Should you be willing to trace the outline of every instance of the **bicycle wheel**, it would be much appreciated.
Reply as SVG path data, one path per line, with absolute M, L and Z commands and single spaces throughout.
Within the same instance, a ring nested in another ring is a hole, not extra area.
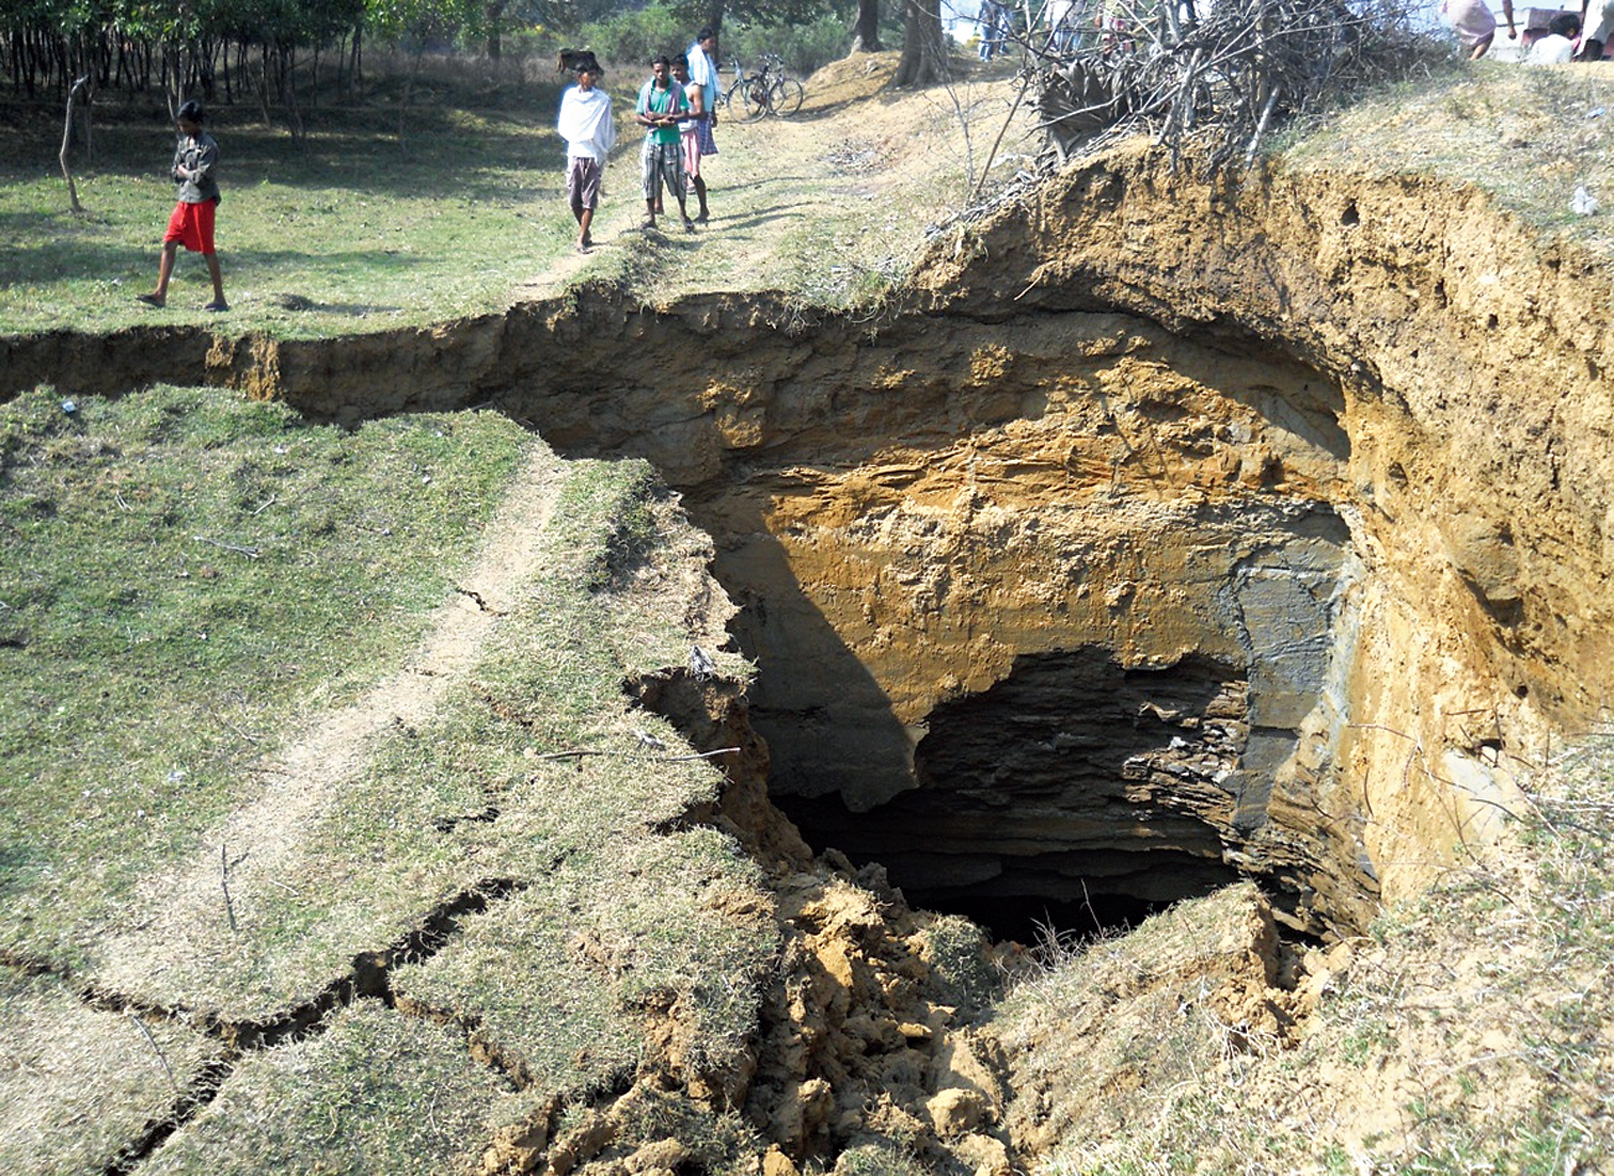
M 743 114 L 746 120 L 756 119 L 769 112 L 771 90 L 766 82 L 758 79 L 752 79 L 747 82 L 741 93 Z
M 769 98 L 769 105 L 772 113 L 787 117 L 799 111 L 804 101 L 804 88 L 800 82 L 793 79 L 785 78 L 776 81 L 770 89 Z
M 719 105 L 731 111 L 738 111 L 743 104 L 743 94 L 748 80 L 740 74 L 720 96 Z

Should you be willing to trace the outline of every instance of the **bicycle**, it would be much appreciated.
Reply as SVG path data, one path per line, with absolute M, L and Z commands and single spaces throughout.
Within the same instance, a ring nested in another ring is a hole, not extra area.
M 731 96 L 739 92 L 743 83 L 746 79 L 744 68 L 738 58 L 731 58 L 731 72 L 734 76 L 734 80 L 727 89 L 719 88 L 716 93 L 714 104 L 715 109 L 725 110 L 729 108 Z
M 740 119 L 748 120 L 758 117 L 767 112 L 768 68 L 766 62 L 760 73 L 748 74 L 736 58 L 733 63 L 736 77 L 724 95 L 724 104 L 732 110 L 738 106 Z
M 725 95 L 725 104 L 732 106 L 737 98 L 742 110 L 742 118 L 747 121 L 769 114 L 787 116 L 799 110 L 804 100 L 804 89 L 800 82 L 786 76 L 783 61 L 777 54 L 765 54 L 762 70 L 755 74 L 746 74 L 736 60 L 735 65 L 738 76 Z
M 778 76 L 770 88 L 769 103 L 771 113 L 784 117 L 794 114 L 799 111 L 804 101 L 805 93 L 802 83 L 786 74 L 783 60 L 775 55 L 769 55 L 770 62 L 778 68 Z

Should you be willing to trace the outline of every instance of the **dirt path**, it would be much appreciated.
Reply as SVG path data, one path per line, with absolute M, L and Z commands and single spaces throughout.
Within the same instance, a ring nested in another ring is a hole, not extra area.
M 940 216 L 966 189 L 956 139 L 962 125 L 939 92 L 887 93 L 894 53 L 849 59 L 815 76 L 799 117 L 719 124 L 720 154 L 709 163 L 712 221 L 697 233 L 640 231 L 636 142 L 625 144 L 607 172 L 607 195 L 595 235 L 601 246 L 588 255 L 572 255 L 521 290 L 520 297 L 541 298 L 591 269 L 616 270 L 646 284 L 645 295 L 667 300 L 689 291 L 803 290 L 802 275 L 855 275 L 898 267 L 923 244 L 922 218 Z M 421 727 L 473 665 L 509 605 L 510 592 L 541 556 L 542 537 L 561 477 L 561 462 L 540 447 L 512 486 L 486 531 L 482 552 L 404 665 L 347 707 L 328 713 L 257 766 L 262 792 L 202 839 L 192 856 L 144 882 L 118 935 L 106 939 L 98 979 L 113 990 L 173 1000 L 176 983 L 198 1003 L 215 987 L 203 977 L 211 960 L 218 969 L 249 966 L 253 950 L 229 920 L 250 926 L 256 898 L 287 889 L 306 863 L 308 842 L 367 768 L 378 735 L 396 726 Z M 960 90 L 989 106 L 1008 89 L 1002 78 Z M 231 907 L 221 900 L 221 861 L 227 861 Z M 833 303 L 836 290 L 808 290 Z M 221 983 L 215 999 L 229 999 Z
M 914 92 L 891 89 L 897 53 L 856 55 L 827 67 L 807 80 L 804 107 L 792 117 L 746 121 L 721 110 L 715 133 L 720 153 L 702 164 L 710 192 L 711 220 L 691 234 L 683 232 L 674 206 L 654 233 L 639 229 L 645 211 L 640 191 L 638 135 L 627 135 L 606 169 L 602 202 L 593 227 L 597 246 L 589 255 L 572 255 L 518 290 L 521 299 L 551 296 L 581 272 L 622 273 L 656 303 L 693 292 L 789 290 L 835 304 L 863 275 L 897 275 L 925 242 L 924 225 L 944 217 L 968 197 L 971 164 L 978 169 L 1012 105 L 1016 85 L 1003 66 L 966 74 L 954 86 Z M 992 172 L 1011 171 L 1029 121 L 1020 113 Z M 614 101 L 632 103 L 630 80 L 619 78 L 612 83 Z
M 204 837 L 194 856 L 147 880 L 135 903 L 134 930 L 107 939 L 101 981 L 117 991 L 138 992 L 177 961 L 212 956 L 239 945 L 222 945 L 219 938 L 228 932 L 220 897 L 221 855 L 230 861 L 228 885 L 239 914 L 249 912 L 254 896 L 286 884 L 312 831 L 341 798 L 344 786 L 364 772 L 376 734 L 397 726 L 422 725 L 477 662 L 477 655 L 511 605 L 514 591 L 541 558 L 544 536 L 562 480 L 561 461 L 545 447 L 537 444 L 487 526 L 477 560 L 458 581 L 456 595 L 433 611 L 427 632 L 402 666 L 350 704 L 326 714 L 312 727 L 263 760 L 253 772 L 264 784 L 261 794 Z

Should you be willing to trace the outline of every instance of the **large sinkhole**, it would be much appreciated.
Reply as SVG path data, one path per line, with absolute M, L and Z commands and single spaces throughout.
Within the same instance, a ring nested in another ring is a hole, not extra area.
M 1357 573 L 1347 525 L 1327 502 L 1275 498 L 1210 504 L 1043 503 L 1022 511 L 939 511 L 897 502 L 879 516 L 837 517 L 816 499 L 817 518 L 724 544 L 715 566 L 743 609 L 731 628 L 760 667 L 750 718 L 771 749 L 770 795 L 816 849 L 837 848 L 858 865 L 878 863 L 914 906 L 968 916 L 1000 939 L 1034 942 L 1049 930 L 1089 934 L 1129 925 L 1159 908 L 1249 876 L 1262 885 L 1291 929 L 1317 934 L 1357 927 L 1376 890 L 1331 752 L 1343 724 L 1342 677 L 1350 660 L 1349 584 Z
M 589 436 L 651 456 L 715 546 L 712 570 L 740 611 L 730 624 L 735 645 L 757 665 L 748 720 L 769 746 L 768 793 L 813 846 L 879 865 L 914 904 L 969 915 L 1003 937 L 1029 939 L 1037 921 L 1079 931 L 1114 925 L 1242 876 L 1260 882 L 1279 917 L 1301 931 L 1355 930 L 1365 923 L 1377 894 L 1339 754 L 1354 670 L 1352 586 L 1363 577 L 1351 527 L 1358 494 L 1340 384 L 1297 358 L 1251 338 L 1186 337 L 1132 316 L 1071 311 L 996 323 L 904 317 L 874 334 L 703 340 L 699 347 L 736 350 L 698 378 L 699 404 L 670 399 L 654 431 L 591 422 Z

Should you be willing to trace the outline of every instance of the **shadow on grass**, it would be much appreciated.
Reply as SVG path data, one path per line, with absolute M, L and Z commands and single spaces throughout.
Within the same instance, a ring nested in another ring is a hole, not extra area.
M 269 306 L 294 313 L 325 314 L 343 317 L 364 318 L 374 315 L 402 313 L 405 307 L 370 303 L 345 303 L 316 301 L 296 294 L 276 293 L 263 300 Z
M 788 205 L 777 205 L 769 208 L 750 210 L 746 212 L 722 217 L 720 224 L 724 230 L 742 230 L 753 229 L 772 222 L 806 215 L 802 210 Z
M 531 114 L 479 114 L 474 125 L 464 125 L 473 117 L 454 110 L 423 110 L 406 122 L 407 142 L 401 146 L 396 136 L 396 114 L 387 114 L 392 126 L 384 129 L 373 116 L 345 120 L 333 115 L 329 128 L 315 127 L 300 142 L 260 121 L 231 126 L 231 116 L 251 116 L 244 107 L 216 107 L 208 127 L 220 143 L 219 177 L 226 194 L 266 182 L 297 186 L 340 187 L 356 193 L 412 198 L 468 197 L 480 200 L 510 200 L 512 173 L 527 171 L 562 172 L 565 150 L 548 119 Z M 95 152 L 91 159 L 70 151 L 70 161 L 78 177 L 165 176 L 174 143 L 173 133 L 161 123 L 122 110 L 97 123 Z M 48 146 L 0 128 L 0 157 L 7 160 L 0 183 L 29 183 L 57 170 L 58 143 Z
M 150 246 L 132 247 L 114 242 L 92 242 L 48 243 L 31 249 L 0 246 L 0 289 L 7 285 L 48 284 L 73 274 L 123 276 L 133 268 L 154 273 L 161 248 L 155 232 Z M 249 277 L 256 281 L 270 280 L 276 272 L 300 275 L 327 270 L 351 270 L 365 273 L 367 282 L 419 268 L 431 260 L 431 256 L 383 249 L 357 250 L 240 249 L 225 247 L 222 241 L 219 254 L 227 279 Z M 204 266 L 199 256 L 181 251 L 175 272 Z

